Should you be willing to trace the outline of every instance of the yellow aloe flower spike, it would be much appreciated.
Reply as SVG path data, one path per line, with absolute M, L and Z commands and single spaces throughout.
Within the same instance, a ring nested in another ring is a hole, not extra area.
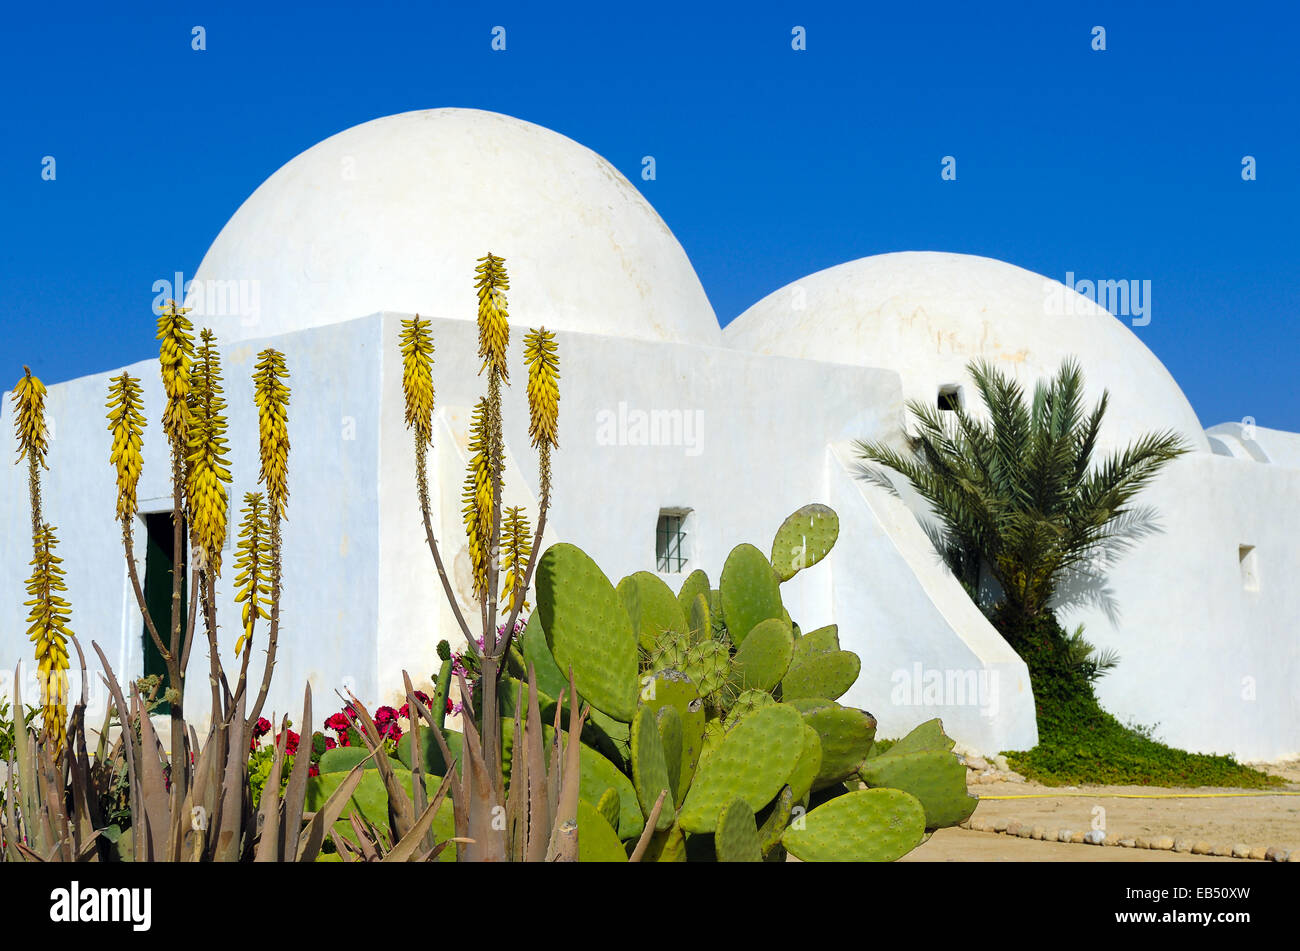
M 283 353 L 269 348 L 260 352 L 253 376 L 255 388 L 254 396 L 259 416 L 259 445 L 260 467 L 259 479 L 266 487 L 266 499 L 272 515 L 276 518 L 283 517 L 288 498 L 287 463 L 289 444 L 287 421 L 290 391 L 284 381 L 289 377 Z
M 19 379 L 12 392 L 11 399 L 15 409 L 14 415 L 16 438 L 19 448 L 17 463 L 30 456 L 43 468 L 48 468 L 45 462 L 48 446 L 44 412 L 45 387 L 39 378 L 33 376 L 29 368 L 24 365 L 24 376 Z
M 111 381 L 107 408 L 108 428 L 112 436 L 110 463 L 116 466 L 117 494 L 116 515 L 119 520 L 133 517 L 137 510 L 137 488 L 142 469 L 142 433 L 146 423 L 139 379 L 125 372 Z
M 419 444 L 428 445 L 432 444 L 432 420 L 435 398 L 432 374 L 432 358 L 434 346 L 430 329 L 432 323 L 417 316 L 401 323 L 400 345 L 403 362 L 403 389 L 405 400 L 405 421 L 407 428 L 413 429 Z
M 464 520 L 470 558 L 475 597 L 481 597 L 488 589 L 488 555 L 493 519 L 493 494 L 491 478 L 487 399 L 481 397 L 473 413 L 470 431 L 469 450 L 471 454 L 462 496 Z
M 503 518 L 501 547 L 503 552 L 501 569 L 504 575 L 500 599 L 503 610 L 509 610 L 516 592 L 522 588 L 527 565 L 532 552 L 531 530 L 527 516 L 521 507 L 508 507 Z M 529 606 L 526 599 L 521 601 L 520 611 L 526 611 Z M 521 597 L 526 598 L 526 592 L 522 592 Z
M 235 644 L 236 657 L 240 654 L 246 641 L 251 639 L 257 618 L 269 619 L 268 609 L 271 603 L 271 543 L 264 515 L 264 499 L 261 493 L 246 493 L 244 497 L 245 504 L 237 546 L 235 587 L 236 591 L 235 603 L 243 603 L 242 614 L 243 631 Z
M 57 543 L 54 527 L 45 523 L 34 536 L 33 572 L 25 587 L 30 599 L 23 604 L 30 608 L 27 633 L 35 645 L 35 656 L 41 688 L 42 723 L 48 740 L 52 742 L 56 757 L 63 744 L 66 734 L 68 682 L 66 673 L 69 667 L 68 636 L 73 633 L 67 626 L 70 616 L 71 606 L 59 593 L 67 591 L 60 559 L 53 553 Z
M 222 550 L 227 532 L 228 498 L 227 486 L 232 480 L 226 455 L 229 451 L 226 437 L 227 421 L 223 413 L 226 407 L 221 384 L 220 360 L 213 333 L 206 329 L 201 332 L 201 345 L 197 353 L 191 379 L 191 403 L 187 445 L 187 496 L 189 501 L 192 544 L 202 559 L 200 563 L 216 578 L 220 575 Z
M 509 339 L 508 309 L 504 291 L 510 288 L 504 260 L 489 253 L 480 260 L 475 269 L 478 276 L 476 282 L 478 301 L 479 357 L 485 360 L 482 369 L 493 368 L 504 382 L 509 383 L 506 355 Z
M 157 320 L 156 339 L 160 340 L 160 368 L 167 402 L 163 415 L 163 429 L 173 444 L 184 446 L 188 433 L 190 388 L 190 377 L 194 356 L 194 343 L 191 321 L 185 316 L 191 308 L 177 307 L 175 301 L 169 300 Z
M 533 446 L 537 447 L 544 442 L 558 449 L 558 403 L 559 399 L 558 382 L 559 377 L 558 348 L 554 334 L 542 327 L 528 332 L 524 339 L 524 359 L 528 369 L 527 393 L 530 413 L 529 433 Z

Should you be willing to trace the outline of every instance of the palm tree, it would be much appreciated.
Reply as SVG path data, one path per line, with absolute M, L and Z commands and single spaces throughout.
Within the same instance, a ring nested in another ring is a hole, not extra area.
M 1087 414 L 1082 403 L 1083 375 L 1078 362 L 1067 358 L 1054 378 L 1037 383 L 1029 405 L 1019 384 L 984 360 L 967 367 L 990 418 L 976 418 L 959 407 L 948 411 L 909 400 L 908 408 L 915 420 L 914 454 L 908 457 L 881 443 L 857 441 L 859 457 L 900 473 L 932 507 L 942 530 L 938 545 L 953 571 L 977 600 L 981 566 L 1002 590 L 993 608 L 1011 632 L 1047 613 L 1062 583 L 1072 575 L 1093 576 L 1152 522 L 1150 511 L 1129 504 L 1165 464 L 1188 450 L 1182 438 L 1172 431 L 1144 435 L 1122 451 L 1092 462 L 1109 397 L 1106 392 Z

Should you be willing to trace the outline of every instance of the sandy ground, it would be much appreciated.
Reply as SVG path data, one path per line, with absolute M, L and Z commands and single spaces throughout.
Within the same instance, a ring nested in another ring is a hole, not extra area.
M 1205 788 L 1187 789 L 1119 786 L 1063 788 L 1024 783 L 997 783 L 969 787 L 982 800 L 971 819 L 1014 820 L 1051 830 L 1088 831 L 1098 819 L 1110 839 L 1170 837 L 1204 841 L 1213 846 L 1277 847 L 1300 850 L 1300 795 L 1260 796 L 1249 790 Z M 1238 861 L 1234 859 L 1161 851 L 1041 841 L 952 828 L 939 831 L 903 861 Z M 1286 791 L 1300 792 L 1300 761 L 1269 765 L 1269 770 L 1289 780 Z M 1115 794 L 1167 796 L 1187 793 L 1198 798 L 1118 799 Z M 1027 795 L 1044 798 L 998 799 L 987 797 Z M 1212 793 L 1235 794 L 1211 799 Z

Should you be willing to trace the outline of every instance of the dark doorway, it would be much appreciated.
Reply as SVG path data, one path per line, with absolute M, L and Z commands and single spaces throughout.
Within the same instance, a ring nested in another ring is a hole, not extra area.
M 174 565 L 173 524 L 172 512 L 144 514 L 147 543 L 143 587 L 148 614 L 164 643 L 170 643 L 172 590 Z M 143 676 L 160 676 L 162 683 L 158 696 L 171 686 L 164 661 L 147 628 L 142 623 L 143 655 Z M 187 580 L 182 573 L 181 586 L 181 617 L 186 618 L 187 596 Z M 170 714 L 170 705 L 164 702 L 154 712 L 161 714 Z

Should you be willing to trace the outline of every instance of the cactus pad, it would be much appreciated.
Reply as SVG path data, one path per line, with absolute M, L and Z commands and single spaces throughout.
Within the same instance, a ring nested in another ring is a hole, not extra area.
M 769 693 L 763 690 L 754 689 L 744 691 L 737 696 L 736 700 L 732 702 L 727 711 L 724 724 L 726 730 L 730 730 L 747 714 L 760 707 L 775 704 L 776 702 Z
M 752 545 L 742 544 L 733 549 L 725 562 L 720 581 L 721 608 L 732 642 L 739 646 L 751 630 L 759 623 L 770 618 L 782 618 L 784 611 L 780 597 L 779 582 L 766 556 Z
M 586 800 L 579 798 L 577 813 L 579 862 L 627 862 L 627 855 L 618 836 L 597 807 L 593 806 Z
M 597 809 L 605 819 L 612 829 L 617 827 L 620 813 L 620 804 L 617 792 L 612 787 L 606 789 L 596 805 Z
M 657 725 L 659 713 L 666 707 L 675 708 L 680 722 L 680 759 L 676 771 L 677 779 L 673 786 L 676 806 L 680 806 L 690 785 L 703 751 L 706 715 L 702 699 L 692 681 L 680 671 L 669 670 L 656 673 L 644 679 L 641 694 L 641 705 L 655 712 Z M 661 742 L 665 742 L 665 755 L 667 755 L 668 735 L 661 728 Z M 669 769 L 670 779 L 674 772 Z
M 707 575 L 702 569 L 695 569 L 688 576 L 683 583 L 677 596 L 679 604 L 684 616 L 689 617 L 691 608 L 697 596 L 704 595 L 707 604 L 710 588 L 710 583 Z
M 840 650 L 820 652 L 810 650 L 796 651 L 781 683 L 782 697 L 787 699 L 802 698 L 825 698 L 833 700 L 843 695 L 856 681 L 860 671 L 860 659 L 856 653 Z M 811 638 L 811 634 L 799 639 L 798 645 L 802 645 Z
M 791 788 L 794 801 L 801 802 L 807 799 L 821 770 L 822 762 L 822 746 L 820 736 L 816 729 L 805 721 L 804 728 L 804 746 L 800 756 L 787 780 L 787 784 Z
M 322 774 L 339 772 L 346 773 L 369 756 L 369 751 L 364 747 L 338 747 L 324 751 L 318 764 L 318 772 Z M 374 759 L 370 758 L 363 768 L 368 770 L 377 768 L 377 764 Z M 410 744 L 408 739 L 406 744 L 407 750 L 406 760 L 410 760 Z M 410 769 L 410 764 L 404 761 L 405 768 Z
M 920 803 L 911 794 L 895 789 L 865 789 L 839 796 L 810 811 L 784 831 L 781 842 L 790 853 L 805 862 L 893 861 L 905 855 L 921 843 L 925 835 L 925 813 Z
M 665 582 L 656 575 L 647 571 L 639 571 L 624 578 L 619 584 L 617 590 L 627 610 L 640 644 L 644 647 L 649 647 L 661 632 L 669 630 L 687 633 L 685 614 L 677 600 L 677 596 Z
M 638 710 L 632 724 L 631 739 L 633 782 L 642 813 L 648 818 L 657 799 L 664 790 L 668 790 L 668 796 L 658 818 L 656 831 L 665 831 L 674 823 L 675 811 L 668 807 L 674 794 L 669 780 L 664 747 L 661 742 L 656 722 L 656 712 L 643 705 Z M 675 712 L 671 706 L 665 709 Z
M 684 672 L 696 685 L 701 696 L 709 698 L 726 686 L 731 677 L 733 665 L 731 657 L 725 646 L 718 642 L 710 640 L 692 646 L 687 654 Z
M 659 633 L 654 639 L 648 651 L 649 668 L 653 671 L 672 670 L 683 670 L 687 662 L 687 653 L 691 646 L 691 634 L 672 630 L 666 630 Z
M 941 720 L 937 717 L 922 723 L 892 745 L 889 750 L 890 755 L 930 750 L 949 751 L 953 749 L 955 741 L 944 734 Z
M 725 806 L 718 817 L 714 840 L 717 857 L 720 862 L 762 862 L 761 844 L 753 810 L 743 799 L 736 798 Z
M 761 853 L 766 856 L 779 845 L 781 836 L 788 825 L 792 816 L 795 799 L 791 785 L 786 785 L 767 809 L 767 813 L 758 829 Z
M 740 688 L 770 691 L 780 683 L 790 665 L 795 646 L 790 624 L 782 619 L 770 618 L 757 624 L 738 647 L 734 659 L 736 667 L 735 677 Z
M 561 672 L 572 667 L 576 688 L 589 703 L 615 719 L 630 722 L 636 711 L 637 671 L 637 638 L 620 597 L 598 566 L 578 547 L 565 543 L 553 544 L 540 559 L 536 572 L 537 611 L 553 656 Z
M 688 615 L 688 626 L 692 643 L 699 643 L 712 638 L 714 631 L 714 622 L 713 613 L 709 605 L 709 599 L 707 594 L 701 594 L 696 596 L 690 607 Z
M 887 753 L 866 761 L 860 769 L 861 778 L 869 787 L 890 787 L 908 792 L 920 801 L 925 811 L 927 830 L 955 825 L 970 817 L 979 800 L 967 794 L 966 770 L 957 756 L 949 751 L 932 750 L 898 753 L 892 748 Z
M 812 787 L 815 791 L 840 782 L 859 770 L 874 742 L 876 721 L 868 712 L 852 708 L 837 705 L 820 707 L 803 715 L 807 724 L 817 731 L 821 744 L 821 765 Z
M 718 747 L 701 763 L 678 818 L 682 827 L 686 832 L 704 833 L 713 832 L 722 808 L 734 798 L 742 798 L 752 809 L 767 804 L 785 784 L 804 748 L 803 720 L 798 711 L 784 705 L 778 704 L 754 711 L 723 737 Z
M 783 582 L 792 578 L 798 571 L 815 564 L 824 558 L 835 544 L 839 529 L 839 520 L 834 510 L 825 505 L 815 503 L 804 506 L 788 517 L 779 528 L 773 540 L 771 552 L 771 564 L 779 580 Z

